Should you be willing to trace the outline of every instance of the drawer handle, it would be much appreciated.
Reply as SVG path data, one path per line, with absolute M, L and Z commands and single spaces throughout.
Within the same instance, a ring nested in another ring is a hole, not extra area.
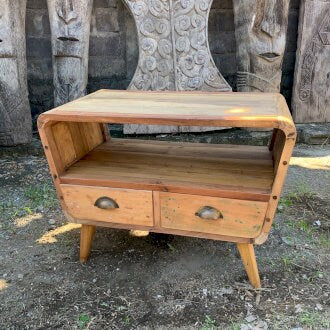
M 210 206 L 205 206 L 201 208 L 194 214 L 197 216 L 203 219 L 210 220 L 214 220 L 223 219 L 223 216 L 221 212 L 215 208 Z
M 95 206 L 101 209 L 114 209 L 119 208 L 119 206 L 116 201 L 108 197 L 106 197 L 105 196 L 97 199 L 94 205 Z

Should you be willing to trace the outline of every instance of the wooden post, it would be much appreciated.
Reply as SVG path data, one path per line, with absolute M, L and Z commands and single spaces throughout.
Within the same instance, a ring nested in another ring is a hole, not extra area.
M 238 63 L 237 84 L 237 90 L 244 92 L 256 91 L 267 92 L 279 92 L 282 74 L 281 70 L 286 42 L 286 34 L 288 22 L 288 16 L 289 0 L 233 0 L 234 13 L 235 17 L 235 32 L 237 44 L 237 59 Z
M 294 84 L 292 102 L 292 108 L 295 121 L 299 123 L 308 122 L 330 122 L 330 23 L 330 2 L 318 0 L 305 0 L 301 4 L 299 23 L 299 29 Z
M 56 107 L 73 100 L 86 94 L 86 90 L 88 74 L 88 59 L 91 13 L 92 12 L 93 0 L 87 0 L 83 1 L 77 0 L 47 0 L 50 20 L 52 39 L 53 66 L 54 76 L 54 102 Z
M 1 0 L 0 3 L 0 145 L 9 146 L 30 142 L 32 137 L 32 125 L 30 109 L 28 97 L 27 80 L 26 57 L 25 26 L 26 0 L 19 0 L 15 1 L 9 0 Z
M 254 288 L 260 288 L 261 286 L 259 274 L 255 255 L 253 244 L 241 243 L 237 243 L 237 247 L 240 253 L 240 255 L 247 273 L 250 282 Z
M 87 262 L 89 255 L 93 238 L 94 236 L 95 230 L 95 226 L 91 225 L 82 225 L 81 229 L 80 248 L 80 262 L 83 263 Z

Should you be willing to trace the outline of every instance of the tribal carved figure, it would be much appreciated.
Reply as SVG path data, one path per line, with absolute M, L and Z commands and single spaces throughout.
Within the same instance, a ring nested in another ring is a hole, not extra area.
M 326 1 L 305 1 L 302 5 L 299 30 L 295 76 L 292 104 L 294 117 L 297 122 L 330 122 L 330 0 Z
M 286 41 L 286 34 L 288 22 L 288 14 L 289 0 L 233 0 L 235 20 L 235 32 L 237 44 L 237 59 L 238 63 L 237 86 L 238 91 L 248 92 L 252 91 L 273 92 L 279 92 L 282 72 L 282 64 Z
M 175 90 L 182 91 L 186 90 L 219 91 L 232 91 L 231 87 L 222 76 L 218 70 L 211 55 L 208 42 L 208 20 L 210 10 L 213 0 L 124 0 L 134 18 L 136 24 L 139 44 L 139 60 L 135 74 L 128 89 L 139 90 Z M 162 126 L 150 126 L 129 124 L 124 126 L 125 134 L 166 133 L 184 131 L 196 131 L 213 130 L 214 128 Z
M 26 0 L 0 0 L 0 145 L 9 146 L 30 142 L 32 135 L 32 125 L 30 109 L 28 98 L 26 61 L 25 24 Z
M 208 42 L 208 17 L 213 0 L 124 0 L 135 20 L 138 34 L 139 46 L 139 63 L 129 88 L 141 90 L 194 90 L 217 91 L 231 91 L 231 88 L 217 69 L 210 53 Z
M 50 20 L 52 39 L 53 66 L 54 76 L 54 100 L 55 106 L 71 101 L 86 94 L 86 90 L 88 75 L 88 59 L 91 13 L 92 12 L 93 0 L 47 0 Z

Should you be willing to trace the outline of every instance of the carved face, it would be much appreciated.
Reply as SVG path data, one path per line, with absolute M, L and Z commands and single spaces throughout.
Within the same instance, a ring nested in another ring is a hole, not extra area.
M 59 105 L 72 100 L 84 94 L 85 84 L 84 72 L 83 67 L 87 67 L 86 61 L 88 61 L 88 51 L 91 8 L 92 6 L 92 0 L 81 1 L 79 0 L 48 0 L 48 6 L 50 17 L 52 36 L 52 45 L 54 60 L 55 99 L 55 105 Z
M 288 7 L 289 1 L 285 0 L 237 0 L 234 1 L 236 28 L 236 37 L 238 46 L 239 76 L 242 80 L 237 82 L 243 85 L 246 80 L 245 91 L 279 91 L 281 78 L 281 69 L 284 55 L 287 25 Z M 249 77 L 246 73 L 252 74 Z

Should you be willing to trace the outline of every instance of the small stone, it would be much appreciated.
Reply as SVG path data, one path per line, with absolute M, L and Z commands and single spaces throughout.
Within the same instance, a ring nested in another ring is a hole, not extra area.
M 296 314 L 304 312 L 303 311 L 303 305 L 301 304 L 297 304 L 295 307 L 295 312 Z
M 17 277 L 19 280 L 22 280 L 24 276 L 23 274 L 18 274 Z
M 320 311 L 324 310 L 323 309 L 322 305 L 319 303 L 316 304 L 316 309 Z
M 318 277 L 322 279 L 324 277 L 322 273 L 320 273 L 319 272 Z
M 51 219 L 47 222 L 51 225 L 53 225 L 57 222 L 53 219 Z
M 156 299 L 161 299 L 162 297 L 162 295 L 158 294 L 156 297 Z
M 96 283 L 97 279 L 93 279 L 93 281 L 91 282 Z
M 249 315 L 244 319 L 249 323 L 250 323 L 256 320 L 257 319 L 256 316 L 255 316 L 251 314 Z

